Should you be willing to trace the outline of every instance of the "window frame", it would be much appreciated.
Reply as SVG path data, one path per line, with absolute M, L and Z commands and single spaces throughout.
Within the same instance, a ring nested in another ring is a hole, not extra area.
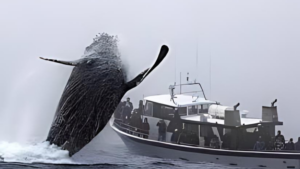
M 145 116 L 152 117 L 153 117 L 153 102 L 147 101 L 146 102 L 143 115 Z M 151 115 L 147 114 L 146 113 L 146 109 L 148 108 L 148 104 L 151 104 L 152 106 L 151 110 L 152 108 L 151 112 Z

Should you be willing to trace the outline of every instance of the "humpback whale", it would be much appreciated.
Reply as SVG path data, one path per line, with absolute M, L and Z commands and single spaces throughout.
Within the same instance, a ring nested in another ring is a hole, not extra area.
M 69 151 L 69 155 L 72 156 L 80 150 L 87 144 L 105 127 L 125 93 L 138 85 L 160 64 L 168 53 L 169 49 L 166 45 L 162 46 L 156 61 L 153 66 L 145 70 L 128 82 L 127 77 L 120 58 L 117 45 L 117 37 L 102 33 L 94 39 L 93 43 L 85 49 L 84 55 L 80 59 L 73 61 L 65 61 L 53 59 L 49 59 L 40 57 L 41 59 L 74 67 L 67 83 L 61 97 L 49 132 L 46 140 L 55 145 L 60 146 L 64 149 Z

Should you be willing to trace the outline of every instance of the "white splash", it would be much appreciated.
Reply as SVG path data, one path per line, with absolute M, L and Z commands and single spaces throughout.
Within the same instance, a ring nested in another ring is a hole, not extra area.
M 4 162 L 11 162 L 32 163 L 34 162 L 39 163 L 50 163 L 63 164 L 67 164 L 74 163 L 67 153 L 69 152 L 65 150 L 61 150 L 58 146 L 54 145 L 50 145 L 49 142 L 45 142 L 33 144 L 22 144 L 18 143 L 0 142 L 0 155 L 3 159 L 4 157 Z

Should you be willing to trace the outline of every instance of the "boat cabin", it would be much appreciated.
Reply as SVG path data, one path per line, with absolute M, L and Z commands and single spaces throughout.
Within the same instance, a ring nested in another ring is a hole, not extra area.
M 275 134 L 275 126 L 284 124 L 278 121 L 277 110 L 273 103 L 271 107 L 265 106 L 262 107 L 262 118 L 253 118 L 247 117 L 247 111 L 241 111 L 237 109 L 238 105 L 233 107 L 220 105 L 218 102 L 206 99 L 205 95 L 200 83 L 187 83 L 189 84 L 173 85 L 169 86 L 170 94 L 149 96 L 144 98 L 142 111 L 138 112 L 142 108 L 134 109 L 129 121 L 123 122 L 130 117 L 121 118 L 115 120 L 116 126 L 127 132 L 144 138 L 166 142 L 177 144 L 182 144 L 194 146 L 239 150 L 253 150 L 254 145 L 258 139 L 262 139 L 266 144 L 266 146 L 271 145 Z M 200 91 L 182 93 L 182 86 L 193 86 L 200 87 Z M 175 95 L 175 89 L 179 87 L 181 91 Z M 141 120 L 141 122 L 134 122 L 134 120 Z M 199 93 L 203 94 L 201 97 Z

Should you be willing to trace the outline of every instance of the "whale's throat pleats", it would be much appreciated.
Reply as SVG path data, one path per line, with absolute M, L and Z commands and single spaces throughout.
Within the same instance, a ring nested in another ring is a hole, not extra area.
M 57 108 L 55 117 L 47 139 L 51 143 L 61 146 L 65 144 L 65 148 L 69 150 L 71 156 L 78 151 L 93 139 L 104 127 L 110 118 L 125 92 L 123 88 L 124 84 L 123 73 L 117 69 L 117 63 L 112 61 L 109 63 L 100 59 L 96 59 L 89 63 L 81 64 L 75 67 L 73 70 L 65 88 Z
M 156 61 L 153 66 L 145 70 L 132 80 L 125 84 L 125 77 L 126 77 L 119 55 L 117 44 L 117 37 L 103 33 L 96 37 L 91 45 L 86 48 L 84 54 L 81 59 L 74 61 L 66 61 L 42 58 L 41 59 L 66 65 L 74 66 L 73 70 L 63 92 L 58 105 L 47 139 L 51 144 L 55 144 L 69 151 L 70 156 L 72 156 L 92 140 L 105 126 L 111 117 L 122 98 L 127 91 L 135 87 L 140 83 L 160 64 L 167 54 L 169 50 L 167 46 L 163 45 Z

